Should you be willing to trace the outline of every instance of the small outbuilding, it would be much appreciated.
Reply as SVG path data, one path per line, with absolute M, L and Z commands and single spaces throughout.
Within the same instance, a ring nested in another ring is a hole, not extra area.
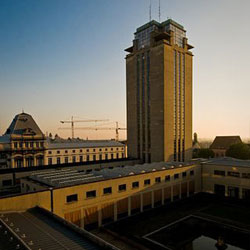
M 214 153 L 215 157 L 224 157 L 226 156 L 226 152 L 229 148 L 230 146 L 235 144 L 242 143 L 240 136 L 216 136 L 216 137 L 210 147 L 210 148 Z

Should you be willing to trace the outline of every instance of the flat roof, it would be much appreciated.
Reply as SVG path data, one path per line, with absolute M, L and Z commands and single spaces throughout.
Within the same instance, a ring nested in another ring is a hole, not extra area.
M 130 158 L 119 158 L 117 159 L 99 160 L 93 161 L 89 161 L 81 162 L 56 164 L 39 166 L 30 167 L 14 168 L 0 168 L 0 175 L 5 174 L 17 173 L 24 172 L 43 171 L 53 170 L 58 169 L 74 168 L 78 169 L 82 167 L 86 167 L 95 165 L 98 167 L 102 167 L 104 163 L 105 165 L 115 163 L 119 163 L 123 165 L 124 165 L 128 162 L 135 161 L 139 161 L 138 159 Z
M 95 141 L 90 141 L 86 140 L 86 141 L 81 140 L 77 141 L 72 141 L 67 140 L 63 141 L 54 141 L 56 142 L 47 141 L 47 150 L 54 149 L 60 149 L 79 148 L 86 148 L 105 147 L 123 147 L 126 146 L 122 143 L 115 141 L 111 140 Z
M 159 26 L 162 25 L 158 22 L 154 20 L 151 21 L 137 28 L 135 33 L 137 33 L 143 30 L 148 28 L 149 27 L 153 25 Z
M 202 164 L 215 165 L 231 166 L 242 167 L 250 167 L 250 160 L 242 160 L 229 157 L 223 157 L 219 158 L 215 158 L 205 161 L 202 162 Z
M 169 19 L 165 21 L 160 23 L 154 20 L 151 21 L 137 28 L 135 34 L 142 31 L 143 30 L 148 28 L 153 25 L 155 25 L 159 27 L 165 26 L 166 25 L 171 24 L 184 31 L 185 31 L 184 27 L 178 23 L 171 19 Z
M 41 213 L 41 209 L 34 208 L 24 212 L 5 213 L 0 214 L 0 246 L 3 246 L 5 250 L 22 249 L 30 249 L 53 250 L 58 250 L 69 249 L 80 250 L 84 249 L 88 250 L 103 249 L 85 237 L 81 234 L 74 231 L 68 226 L 58 221 L 54 218 L 45 213 Z
M 169 19 L 163 22 L 162 23 L 163 26 L 169 24 L 171 24 L 179 28 L 179 29 L 183 29 L 181 30 L 185 31 L 184 28 L 185 27 L 181 25 L 175 21 L 171 19 Z
M 157 162 L 159 163 L 154 163 L 138 165 L 121 167 L 117 167 L 112 169 L 104 169 L 97 171 L 93 171 L 88 173 L 88 171 L 78 170 L 73 169 L 71 170 L 67 169 L 63 170 L 58 170 L 40 173 L 35 173 L 27 178 L 31 180 L 39 183 L 43 185 L 47 185 L 49 187 L 63 187 L 89 183 L 99 181 L 106 180 L 134 175 L 142 174 L 147 173 L 169 169 L 173 169 L 183 167 L 194 165 L 194 163 L 190 162 L 185 163 L 177 162 Z

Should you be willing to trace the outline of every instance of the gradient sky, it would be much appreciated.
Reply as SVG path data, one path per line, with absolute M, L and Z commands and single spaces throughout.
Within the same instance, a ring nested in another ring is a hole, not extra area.
M 131 45 L 136 28 L 149 21 L 149 0 L 0 0 L 0 134 L 4 133 L 15 115 L 23 110 L 33 116 L 42 130 L 58 134 L 66 137 L 70 136 L 70 130 L 58 130 L 60 120 L 69 119 L 72 115 L 84 119 L 110 119 L 110 121 L 119 121 L 121 127 L 126 126 L 126 103 L 125 54 L 124 49 Z M 163 21 L 170 17 L 184 26 L 190 43 L 194 46 L 193 97 L 193 131 L 198 133 L 199 138 L 213 138 L 217 135 L 239 135 L 243 138 L 248 138 L 250 131 L 250 51 L 249 47 L 250 35 L 250 0 L 161 0 L 161 20 Z M 76 136 L 94 138 L 110 138 L 115 136 L 114 131 L 86 131 L 76 130 Z M 158 0 L 152 0 L 152 19 L 158 20 Z M 76 126 L 90 126 L 91 124 L 80 123 Z M 120 132 L 121 137 L 125 136 L 125 132 Z

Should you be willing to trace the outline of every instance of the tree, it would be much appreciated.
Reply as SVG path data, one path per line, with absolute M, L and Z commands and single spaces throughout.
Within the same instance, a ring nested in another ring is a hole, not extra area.
M 214 157 L 214 153 L 211 149 L 207 148 L 203 148 L 199 149 L 195 149 L 193 152 L 193 157 L 196 158 L 212 158 Z
M 239 143 L 237 144 L 231 145 L 227 151 L 226 152 L 226 156 L 232 157 L 234 158 L 241 159 L 245 160 L 250 159 L 250 148 L 247 144 L 243 143 Z

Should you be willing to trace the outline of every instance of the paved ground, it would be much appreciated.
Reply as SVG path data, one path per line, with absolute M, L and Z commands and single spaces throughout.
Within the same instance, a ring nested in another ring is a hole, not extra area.
M 138 250 L 138 247 L 131 245 L 125 237 L 124 239 L 121 237 L 117 237 L 110 232 L 109 232 L 105 230 L 93 230 L 92 233 L 93 233 L 99 237 L 103 239 L 113 245 L 122 250 Z
M 240 202 L 215 198 L 213 195 L 200 194 L 189 198 L 157 208 L 149 210 L 144 212 L 105 226 L 103 230 L 95 230 L 95 233 L 101 237 L 122 249 L 153 249 L 152 245 L 142 238 L 143 236 L 168 224 L 189 215 L 194 214 L 205 217 L 210 218 L 219 222 L 232 225 L 250 230 L 250 206 Z M 133 243 L 138 244 L 133 246 Z

